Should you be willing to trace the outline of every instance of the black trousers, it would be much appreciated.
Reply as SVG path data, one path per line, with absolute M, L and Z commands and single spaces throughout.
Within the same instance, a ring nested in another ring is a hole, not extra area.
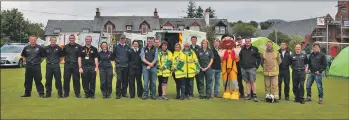
M 175 81 L 176 85 L 176 97 L 185 97 L 185 78 L 175 78 L 174 74 L 173 77 Z
M 129 71 L 128 67 L 118 67 L 117 69 L 116 67 L 117 74 L 116 89 L 116 96 L 126 96 L 127 92 L 128 82 L 128 71 Z
M 27 65 L 25 69 L 25 79 L 24 84 L 25 90 L 25 94 L 30 95 L 31 95 L 32 86 L 33 82 L 33 78 L 34 79 L 37 91 L 39 95 L 44 95 L 44 87 L 41 81 L 42 80 L 41 67 L 40 65 L 34 65 L 36 66 L 31 65 Z
M 57 89 L 58 93 L 58 95 L 62 95 L 63 94 L 62 91 L 62 87 L 61 74 L 60 65 L 58 64 L 46 64 L 46 77 L 45 75 L 46 81 L 45 85 L 46 91 L 46 93 L 51 93 L 52 91 L 52 80 L 54 76 L 55 79 L 55 88 Z
M 64 65 L 64 81 L 63 85 L 64 93 L 65 95 L 69 95 L 70 89 L 70 80 L 72 76 L 73 78 L 73 83 L 74 91 L 75 95 L 80 95 L 80 88 L 81 90 L 80 83 L 80 75 L 78 70 L 79 70 L 77 63 L 72 63 L 66 62 Z
M 158 76 L 159 83 L 158 84 L 158 90 L 159 96 L 162 96 L 163 95 L 162 88 L 162 87 L 165 83 L 166 86 L 168 82 L 168 77 L 166 77 Z
M 240 96 L 244 96 L 244 89 L 243 82 L 242 78 L 241 69 L 239 62 L 237 63 L 236 63 L 238 71 L 237 77 L 238 81 L 239 90 Z
M 113 72 L 112 68 L 99 68 L 100 82 L 100 88 L 103 96 L 108 97 L 111 95 L 112 91 L 112 86 Z
M 85 93 L 85 96 L 89 97 L 94 96 L 95 96 L 96 80 L 96 75 L 95 66 L 84 66 L 82 67 L 83 69 L 83 73 L 81 74 L 82 78 L 82 83 L 83 89 Z
M 186 96 L 190 96 L 193 97 L 193 82 L 194 78 L 183 78 L 185 83 L 185 94 Z
M 293 87 L 293 91 L 295 98 L 295 100 L 300 101 L 300 100 L 304 100 L 304 85 L 306 77 L 306 75 L 304 71 L 305 70 L 301 70 L 299 71 L 293 71 L 292 74 Z
M 135 90 L 136 92 L 135 84 L 137 83 L 137 97 L 141 98 L 143 93 L 143 86 L 142 81 L 141 68 L 130 68 L 129 71 L 129 93 L 131 98 L 134 98 L 135 96 Z M 136 80 L 136 83 L 135 82 Z
M 290 73 L 289 69 L 280 69 L 279 72 L 278 80 L 279 94 L 280 99 L 282 96 L 282 83 L 284 80 L 284 91 L 285 97 L 289 97 L 289 93 L 290 87 L 289 88 L 290 80 Z
M 200 77 L 198 73 L 196 76 L 195 74 L 195 78 L 197 87 L 198 93 L 200 93 L 201 89 L 200 85 L 205 83 L 201 83 L 204 81 L 200 81 Z M 194 85 L 192 85 L 190 87 L 191 92 L 190 90 L 190 94 L 193 98 L 194 97 L 193 93 L 194 89 Z M 193 84 L 193 82 L 191 83 Z

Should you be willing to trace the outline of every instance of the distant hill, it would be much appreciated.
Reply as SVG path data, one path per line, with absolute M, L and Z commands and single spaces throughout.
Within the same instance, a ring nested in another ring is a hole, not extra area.
M 279 19 L 269 19 L 265 21 L 267 22 L 271 22 L 272 23 L 277 22 L 275 23 L 283 22 L 287 22 L 287 21 Z

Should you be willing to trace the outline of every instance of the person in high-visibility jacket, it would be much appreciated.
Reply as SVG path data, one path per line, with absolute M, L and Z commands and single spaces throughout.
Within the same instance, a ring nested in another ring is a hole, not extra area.
M 172 74 L 176 84 L 176 93 L 177 91 L 176 99 L 183 100 L 184 100 L 185 96 L 185 75 L 184 70 L 183 68 L 185 59 L 183 55 L 181 54 L 185 54 L 181 51 L 181 46 L 178 42 L 175 46 L 175 50 L 173 54 L 172 60 L 172 64 L 171 71 L 174 73 Z
M 158 52 L 158 64 L 157 62 L 158 69 L 157 74 L 159 81 L 163 82 L 158 84 L 161 84 L 162 91 L 162 95 L 163 96 L 159 97 L 165 100 L 169 100 L 168 99 L 166 95 L 166 92 L 168 80 L 168 78 L 171 74 L 171 70 L 170 72 L 172 61 L 172 52 L 167 49 L 168 43 L 165 41 L 164 40 L 160 46 L 161 50 L 162 51 Z
M 190 99 L 191 96 L 193 96 L 193 82 L 195 75 L 197 75 L 200 71 L 199 63 L 197 57 L 197 56 L 194 51 L 190 49 L 190 47 L 189 43 L 185 43 L 184 48 L 182 51 L 184 54 L 181 54 L 180 57 L 183 58 L 184 58 L 184 66 L 181 68 L 183 69 L 185 74 L 184 73 L 185 83 L 186 81 L 185 89 L 186 87 L 185 93 L 187 98 Z

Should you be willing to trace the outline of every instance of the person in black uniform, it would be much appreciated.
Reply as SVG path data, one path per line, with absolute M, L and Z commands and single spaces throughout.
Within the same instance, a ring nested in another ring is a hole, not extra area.
M 304 104 L 304 84 L 306 76 L 306 70 L 308 62 L 308 59 L 306 55 L 302 53 L 301 52 L 301 45 L 299 44 L 297 44 L 295 48 L 295 52 L 297 52 L 289 58 L 290 60 L 293 72 L 292 72 L 293 90 L 293 91 L 295 98 L 294 102 L 299 102 L 302 104 Z
M 191 39 L 192 44 L 190 46 L 191 50 L 193 50 L 197 56 L 198 56 L 200 48 L 201 47 L 197 45 L 197 38 L 196 36 L 192 36 Z M 196 76 L 195 74 L 195 77 L 197 85 L 198 92 L 200 93 L 201 89 L 199 88 L 202 88 L 198 85 L 204 84 L 199 80 L 200 78 L 198 73 Z M 190 91 L 189 96 L 190 99 L 194 97 L 193 91 L 194 89 L 194 87 L 191 83 L 190 88 L 191 92 L 190 90 L 189 93 Z
M 113 50 L 113 58 L 115 58 L 115 64 L 116 69 L 115 70 L 117 74 L 116 89 L 116 99 L 120 99 L 122 97 L 120 96 L 127 98 L 128 77 L 129 56 L 130 48 L 125 42 L 126 42 L 126 38 L 125 35 L 121 35 L 120 38 L 119 44 L 115 45 L 114 49 Z
M 83 88 L 85 93 L 85 98 L 89 98 L 93 99 L 95 98 L 96 74 L 97 70 L 98 72 L 98 57 L 97 59 L 98 52 L 97 48 L 91 45 L 92 39 L 92 37 L 90 36 L 86 36 L 85 39 L 85 46 L 83 46 L 81 53 L 78 58 L 79 72 L 81 73 L 82 79 Z
M 138 43 L 135 39 L 132 43 L 133 47 L 130 53 L 129 58 L 130 62 L 129 71 L 129 87 L 130 97 L 133 98 L 135 97 L 135 79 L 137 83 L 137 97 L 141 98 L 143 93 L 143 87 L 141 75 L 142 69 L 141 70 L 142 63 L 140 55 L 140 50 L 138 47 Z
M 40 46 L 36 44 L 36 40 L 37 40 L 36 36 L 32 35 L 34 36 L 29 36 L 29 39 L 30 45 L 25 46 L 21 55 L 24 63 L 26 67 L 25 70 L 25 82 L 24 80 L 25 93 L 20 97 L 30 97 L 31 95 L 32 86 L 33 80 L 34 79 L 36 87 L 38 93 L 41 98 L 45 98 L 44 93 L 44 88 L 42 83 L 41 82 L 42 78 L 41 69 L 41 65 L 42 59 L 45 55 L 45 49 Z
M 64 68 L 64 81 L 63 85 L 64 93 L 64 97 L 69 97 L 70 87 L 70 81 L 71 75 L 73 78 L 73 83 L 75 95 L 77 98 L 81 98 L 80 93 L 80 79 L 78 61 L 78 57 L 80 53 L 78 53 L 82 50 L 82 46 L 76 43 L 75 40 L 75 34 L 74 36 L 73 34 L 69 36 L 69 40 L 70 42 L 63 48 L 64 56 L 65 56 L 64 61 L 65 61 Z
M 279 51 L 281 60 L 281 62 L 279 66 L 278 84 L 279 94 L 279 100 L 281 100 L 282 94 L 282 83 L 284 80 L 284 88 L 285 100 L 288 101 L 289 101 L 289 94 L 290 86 L 289 88 L 290 78 L 290 74 L 289 67 L 291 63 L 290 59 L 291 59 L 292 52 L 288 50 L 288 46 L 287 45 L 285 41 L 281 42 L 281 47 Z
M 52 78 L 55 77 L 55 86 L 58 92 L 58 98 L 63 98 L 62 85 L 61 77 L 60 62 L 60 58 L 63 57 L 63 51 L 61 47 L 60 47 L 56 44 L 57 40 L 56 37 L 51 37 L 50 40 L 51 44 L 45 47 L 46 53 L 46 58 L 47 56 L 46 63 L 47 61 L 46 68 L 46 81 L 45 85 L 46 91 L 46 97 L 51 97 L 52 87 Z
M 112 81 L 113 77 L 112 62 L 114 60 L 112 57 L 112 53 L 108 48 L 108 43 L 106 42 L 102 42 L 101 45 L 101 49 L 102 49 L 98 54 L 99 66 L 100 84 L 100 88 L 104 99 L 106 98 L 110 98 L 110 96 L 112 92 Z

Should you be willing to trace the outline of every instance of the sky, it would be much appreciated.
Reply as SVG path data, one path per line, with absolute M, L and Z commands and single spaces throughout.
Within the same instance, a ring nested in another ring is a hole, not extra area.
M 8 9 L 17 8 L 25 15 L 23 16 L 33 22 L 43 23 L 43 25 L 46 25 L 49 19 L 54 20 L 93 20 L 97 6 L 99 7 L 102 16 L 152 16 L 155 8 L 157 8 L 160 18 L 174 18 L 186 16 L 185 10 L 186 11 L 188 5 L 188 1 L 20 1 L 1 1 L 1 10 Z M 329 13 L 333 18 L 337 11 L 337 1 L 332 0 L 322 1 L 307 1 L 303 2 L 299 1 L 277 1 L 274 0 L 270 1 L 215 1 L 197 1 L 195 6 L 200 6 L 204 9 L 210 7 L 216 11 L 216 16 L 222 19 L 226 19 L 230 22 L 234 22 L 240 20 L 247 22 L 252 20 L 260 22 L 270 19 L 280 19 L 288 21 L 298 20 L 324 16 Z

